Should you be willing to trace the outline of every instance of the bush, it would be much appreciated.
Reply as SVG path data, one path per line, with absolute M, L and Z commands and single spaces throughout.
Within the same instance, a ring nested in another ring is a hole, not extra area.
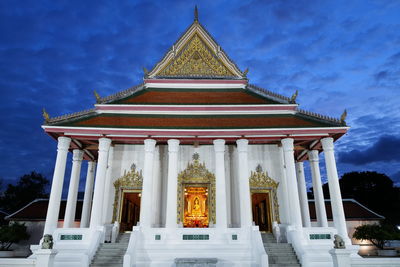
M 396 240 L 400 239 L 400 235 L 398 231 L 389 226 L 383 226 L 376 224 L 372 225 L 362 225 L 357 227 L 355 233 L 353 234 L 353 238 L 355 238 L 359 240 L 367 240 L 369 241 L 379 249 L 384 249 L 385 242 L 388 240 Z
M 19 241 L 26 240 L 29 238 L 29 234 L 27 232 L 27 226 L 26 228 L 25 224 L 22 224 L 15 222 L 8 225 L 6 225 L 0 226 L 0 250 L 4 251 L 5 250 L 10 250 L 11 245 L 14 243 L 18 243 Z

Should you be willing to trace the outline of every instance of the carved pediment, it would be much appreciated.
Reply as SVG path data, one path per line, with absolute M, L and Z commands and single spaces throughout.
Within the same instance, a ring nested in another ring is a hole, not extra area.
M 142 172 L 137 171 L 135 165 L 132 165 L 131 170 L 127 172 L 126 171 L 125 169 L 124 173 L 125 174 L 114 182 L 114 186 L 117 190 L 120 188 L 141 188 L 142 186 L 143 181 Z
M 229 58 L 221 48 L 201 25 L 196 19 L 195 21 L 172 47 L 163 58 L 146 76 L 150 78 L 191 78 L 210 78 L 208 77 L 224 78 L 245 79 L 246 75 L 240 71 L 234 62 L 229 59 Z
M 269 177 L 267 172 L 263 172 L 263 171 L 260 165 L 258 165 L 255 172 L 251 170 L 251 175 L 249 179 L 250 185 L 250 187 L 255 188 L 271 188 L 275 189 L 278 187 L 279 183 L 274 180 L 270 177 Z
M 210 49 L 201 38 L 198 34 L 195 34 L 188 42 L 179 53 L 176 57 L 171 60 L 168 64 L 159 74 L 159 76 L 208 76 L 233 77 L 234 75 L 223 63 Z

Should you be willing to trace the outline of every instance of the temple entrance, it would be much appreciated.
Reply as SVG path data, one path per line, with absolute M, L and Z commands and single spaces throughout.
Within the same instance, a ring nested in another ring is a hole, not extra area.
M 192 228 L 203 227 L 209 227 L 208 210 L 208 187 L 192 185 L 186 185 L 184 188 L 184 211 L 183 226 Z
M 139 220 L 140 216 L 140 193 L 136 192 L 126 192 L 124 191 L 122 195 L 122 205 L 120 223 L 120 231 L 123 232 L 127 231 L 131 231 L 133 226 L 136 226 Z
M 126 170 L 123 176 L 118 179 L 114 182 L 115 194 L 114 202 L 113 207 L 113 217 L 112 222 L 120 222 L 120 232 L 131 231 L 133 226 L 136 226 L 140 218 L 140 199 L 141 195 L 143 178 L 141 171 L 136 170 L 135 164 L 132 164 L 131 169 L 127 172 Z
M 252 208 L 253 220 L 255 224 L 259 226 L 259 231 L 271 232 L 272 230 L 271 215 L 271 209 L 269 193 L 253 193 L 252 196 Z
M 280 223 L 279 214 L 279 208 L 277 194 L 277 190 L 279 183 L 269 177 L 267 172 L 262 170 L 260 163 L 255 171 L 251 171 L 251 175 L 249 179 L 250 189 L 251 193 L 252 209 L 253 220 L 255 224 L 259 226 L 259 231 L 272 232 L 272 228 L 273 222 Z

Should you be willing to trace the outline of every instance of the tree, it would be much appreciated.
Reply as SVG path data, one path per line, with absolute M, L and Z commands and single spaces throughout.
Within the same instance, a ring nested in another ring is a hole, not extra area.
M 46 188 L 49 182 L 41 173 L 32 172 L 29 174 L 23 175 L 19 180 L 16 185 L 8 184 L 7 188 L 0 197 L 0 208 L 9 213 L 12 213 L 26 205 L 35 199 L 40 198 L 48 198 L 48 194 L 46 192 Z
M 0 226 L 0 250 L 4 251 L 5 250 L 9 250 L 12 244 L 14 243 L 18 243 L 19 241 L 26 240 L 29 238 L 29 234 L 27 232 L 27 227 L 23 224 L 19 224 L 21 223 L 14 222 L 13 224 Z
M 400 239 L 400 235 L 399 232 L 392 228 L 388 226 L 381 226 L 377 224 L 372 224 L 374 225 L 362 225 L 357 227 L 353 235 L 353 238 L 355 238 L 359 240 L 367 240 L 369 241 L 379 249 L 384 249 L 385 242 L 388 240 L 396 240 Z
M 373 211 L 378 213 L 386 218 L 385 223 L 392 224 L 390 225 L 400 224 L 400 214 L 397 212 L 400 208 L 400 190 L 393 185 L 393 181 L 387 176 L 381 173 L 365 171 L 367 172 L 352 172 L 344 174 L 339 181 L 342 197 L 343 198 L 353 198 Z M 328 182 L 323 185 L 324 198 L 326 199 L 330 198 Z

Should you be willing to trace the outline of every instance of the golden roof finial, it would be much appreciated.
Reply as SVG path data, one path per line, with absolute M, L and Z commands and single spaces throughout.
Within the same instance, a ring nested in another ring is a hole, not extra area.
M 249 73 L 249 68 L 246 68 L 244 72 L 243 71 L 243 76 L 246 77 L 247 77 L 248 71 Z
M 49 122 L 50 118 L 49 114 L 46 112 L 45 108 L 42 109 L 42 114 L 44 119 L 46 123 Z
M 198 12 L 197 5 L 195 5 L 194 14 L 194 21 L 198 21 Z
M 347 114 L 347 110 L 345 109 L 340 118 L 341 123 L 346 124 L 345 119 L 346 121 Z
M 99 94 L 98 94 L 96 90 L 93 90 L 96 100 L 96 101 L 97 104 L 101 103 L 101 98 Z
M 296 103 L 296 99 L 298 95 L 298 90 L 296 90 L 294 94 L 292 96 L 290 100 L 291 105 L 292 104 L 295 104 Z

